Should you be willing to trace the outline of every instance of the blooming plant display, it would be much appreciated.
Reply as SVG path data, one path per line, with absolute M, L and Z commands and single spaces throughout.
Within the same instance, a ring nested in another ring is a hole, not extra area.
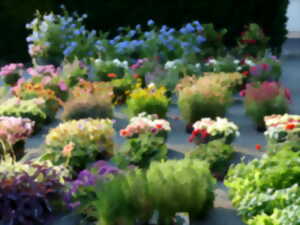
M 92 64 L 94 75 L 96 80 L 103 81 L 108 81 L 112 80 L 116 78 L 121 78 L 127 73 L 129 66 L 128 68 L 128 63 L 126 60 L 122 61 L 118 60 L 120 59 L 109 60 L 103 61 L 103 60 L 99 58 L 94 60 L 93 59 Z
M 109 182 L 96 189 L 97 198 L 92 202 L 96 207 L 96 212 L 92 213 L 98 217 L 98 222 L 105 225 L 122 224 L 132 224 L 136 221 L 143 223 L 148 223 L 155 210 L 159 213 L 157 224 L 171 225 L 173 218 L 177 212 L 188 212 L 192 219 L 198 218 L 204 215 L 213 206 L 215 179 L 211 176 L 207 162 L 196 160 L 185 159 L 183 160 L 171 160 L 164 162 L 153 162 L 148 170 L 144 170 L 136 169 L 123 175 L 116 176 Z M 122 204 L 115 204 L 115 202 L 122 202 Z
M 299 169 L 299 153 L 291 150 L 284 149 L 271 155 L 265 155 L 260 159 L 255 159 L 249 163 L 242 162 L 234 167 L 230 168 L 225 181 L 225 185 L 229 188 L 229 195 L 232 201 L 233 206 L 236 207 L 238 212 L 242 217 L 245 223 L 250 225 L 259 224 L 265 225 L 272 224 L 277 224 L 296 225 L 299 217 L 297 208 L 299 204 L 299 173 L 297 172 Z
M 258 129 L 264 129 L 264 117 L 269 115 L 276 114 L 283 114 L 288 112 L 288 105 L 291 99 L 291 95 L 289 90 L 287 88 L 283 88 L 279 83 L 273 82 L 264 82 L 262 83 L 255 83 L 247 84 L 245 91 L 244 89 L 245 102 L 244 102 L 247 116 L 250 116 L 257 126 Z
M 211 76 L 205 76 L 201 77 L 197 80 L 190 86 L 191 82 L 190 81 L 186 82 L 186 87 L 182 86 L 178 88 L 179 92 L 178 104 L 182 117 L 189 125 L 203 118 L 208 117 L 214 118 L 219 116 L 220 117 L 224 117 L 226 110 L 230 104 L 232 100 L 231 91 L 228 89 L 229 88 L 218 82 Z
M 112 87 L 113 85 L 113 94 L 114 92 L 113 102 L 116 104 L 121 104 L 125 103 L 129 95 L 132 91 L 136 85 L 139 80 L 139 75 L 137 74 L 132 75 L 134 76 L 126 75 L 125 77 L 118 79 L 113 79 L 111 82 Z
M 193 130 L 192 134 L 189 138 L 190 143 L 191 142 L 199 143 L 207 143 L 214 140 L 219 139 L 224 140 L 224 143 L 229 144 L 230 144 L 234 141 L 235 137 L 239 136 L 238 126 L 234 123 L 229 121 L 225 118 L 221 118 L 217 117 L 215 121 L 209 118 L 204 118 L 199 121 L 198 121 L 193 124 Z
M 0 105 L 0 116 L 7 116 L 16 117 L 27 118 L 35 122 L 34 130 L 36 131 L 41 128 L 42 125 L 46 122 L 47 116 L 46 111 L 45 100 L 42 98 L 36 98 L 28 100 L 21 100 L 17 98 L 14 97 L 7 100 Z
M 8 159 L 0 162 L 0 221 L 6 224 L 16 225 L 23 224 L 31 224 L 42 225 L 51 221 L 55 213 L 63 211 L 65 206 L 63 201 L 64 195 L 64 188 L 65 180 L 69 173 L 62 167 L 53 166 L 50 162 L 28 162 L 24 163 L 18 162 L 14 162 Z
M 151 83 L 146 88 L 142 88 L 138 86 L 132 92 L 127 100 L 128 114 L 132 117 L 144 112 L 148 114 L 157 114 L 159 118 L 165 118 L 167 113 L 169 104 L 169 100 L 165 94 L 167 90 L 163 87 L 156 88 L 155 84 Z
M 65 201 L 69 207 L 82 215 L 86 215 L 88 220 L 96 220 L 90 213 L 95 207 L 90 203 L 95 200 L 96 196 L 96 186 L 101 183 L 110 181 L 113 175 L 120 174 L 121 170 L 110 164 L 106 161 L 101 160 L 92 164 L 90 168 L 81 171 L 76 179 L 68 183 L 69 187 L 65 197 Z
M 51 89 L 47 88 L 41 83 L 24 82 L 18 87 L 14 89 L 14 93 L 17 98 L 24 100 L 28 100 L 36 98 L 43 98 L 45 101 L 46 109 L 46 113 L 50 121 L 55 118 L 55 115 L 59 108 L 63 104 L 62 100 L 57 97 L 55 92 Z
M 7 158 L 7 156 L 19 159 L 24 153 L 25 152 L 19 152 L 25 149 L 18 149 L 18 144 L 16 144 L 26 140 L 33 132 L 34 126 L 34 122 L 29 119 L 17 117 L 11 117 L 1 116 L 0 119 L 0 140 L 1 144 L 0 146 L 1 154 L 0 158 Z
M 137 137 L 141 134 L 149 132 L 154 134 L 161 135 L 165 135 L 165 133 L 170 131 L 171 129 L 170 123 L 166 120 L 162 119 L 158 119 L 156 115 L 148 115 L 145 113 L 140 113 L 139 115 L 130 119 L 130 122 L 125 129 L 120 130 L 120 134 L 121 136 L 126 138 Z
M 0 75 L 2 78 L 5 84 L 12 86 L 16 84 L 18 80 L 22 75 L 23 70 L 24 66 L 22 63 L 13 63 L 6 65 L 1 68 L 0 71 Z
M 255 57 L 259 56 L 262 57 L 266 54 L 266 51 L 268 47 L 268 43 L 270 38 L 265 35 L 263 31 L 258 24 L 252 23 L 247 26 L 245 32 L 242 32 L 241 35 L 240 39 L 238 41 L 238 49 L 239 53 L 243 56 L 249 55 Z
M 88 80 L 88 68 L 86 64 L 76 58 L 71 62 L 66 62 L 64 63 L 62 68 L 61 75 L 65 77 L 68 82 L 68 86 L 71 87 L 73 87 L 82 79 Z
M 113 147 L 113 134 L 114 136 L 113 122 L 108 119 L 104 119 L 100 120 L 96 119 L 84 119 L 80 120 L 73 120 L 62 123 L 57 127 L 51 130 L 46 137 L 46 154 L 41 158 L 51 160 L 56 165 L 64 164 L 72 169 L 73 172 L 77 172 L 88 167 L 88 165 L 96 161 L 96 160 L 105 159 L 112 155 Z
M 65 57 L 69 61 L 73 60 L 77 57 L 83 59 L 96 56 L 99 49 L 101 47 L 97 41 L 95 30 L 89 32 L 83 24 L 83 22 L 87 17 L 86 13 L 80 17 L 77 13 L 69 14 L 63 7 L 63 13 L 62 15 L 50 13 L 44 15 L 37 11 L 35 18 L 30 23 L 26 25 L 26 28 L 30 30 L 31 34 L 27 38 L 29 55 L 39 64 L 52 64 L 59 65 Z

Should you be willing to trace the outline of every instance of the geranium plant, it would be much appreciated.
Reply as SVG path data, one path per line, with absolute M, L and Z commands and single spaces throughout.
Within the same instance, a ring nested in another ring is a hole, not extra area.
M 24 143 L 27 138 L 32 134 L 34 127 L 34 122 L 29 119 L 17 117 L 11 117 L 1 116 L 0 119 L 0 140 L 1 144 L 0 146 L 1 154 L 0 158 L 7 158 L 7 156 L 14 157 L 12 158 L 20 159 L 24 154 Z
M 287 88 L 283 88 L 279 83 L 273 82 L 265 82 L 261 83 L 255 83 L 247 84 L 246 88 L 242 93 L 245 97 L 245 103 L 244 101 L 246 113 L 255 123 L 259 131 L 260 130 L 265 130 L 264 117 L 273 114 L 283 114 L 288 112 L 288 106 L 291 99 L 291 95 L 289 90 Z
M 158 161 L 167 159 L 167 155 L 168 151 L 165 141 L 167 136 L 167 132 L 171 130 L 170 125 L 168 121 L 162 119 L 158 119 L 153 115 L 147 115 L 143 113 L 135 117 L 130 120 L 130 124 L 125 128 L 119 131 L 121 136 L 127 138 L 126 142 L 125 142 L 120 150 L 112 160 L 121 167 L 124 168 L 131 164 L 144 168 L 149 166 L 152 161 L 156 160 Z
M 64 186 L 68 173 L 63 167 L 58 167 L 54 166 L 49 162 L 25 162 L 27 163 L 15 162 L 8 159 L 0 162 L 0 221 L 4 224 L 18 225 L 23 224 L 28 224 L 42 225 L 47 223 L 53 219 L 55 213 L 61 212 L 66 208 L 63 201 L 64 195 Z
M 192 134 L 189 138 L 189 141 L 198 144 L 205 144 L 209 142 L 214 140 L 219 139 L 223 140 L 225 144 L 230 144 L 234 141 L 235 137 L 239 136 L 239 133 L 237 125 L 232 122 L 229 121 L 225 118 L 221 118 L 217 117 L 215 121 L 209 118 L 204 118 L 199 121 L 195 122 L 193 125 L 193 130 Z
M 132 116 L 136 116 L 141 113 L 144 112 L 148 114 L 156 114 L 161 118 L 165 118 L 167 113 L 169 104 L 169 100 L 165 94 L 167 90 L 163 87 L 156 88 L 155 84 L 151 83 L 146 88 L 142 88 L 138 86 L 135 90 L 133 90 L 128 99 L 126 103 L 128 108 L 127 110 L 129 115 L 132 117 Z
M 81 120 L 73 120 L 62 123 L 57 127 L 51 130 L 46 137 L 46 153 L 41 157 L 44 159 L 49 159 L 56 165 L 66 164 L 74 173 L 86 168 L 92 163 L 97 160 L 109 158 L 113 152 L 113 138 L 114 132 L 112 120 L 106 119 L 101 120 L 95 119 L 83 119 Z
M 18 80 L 22 75 L 23 70 L 24 66 L 22 63 L 13 63 L 6 65 L 1 68 L 0 71 L 0 76 L 2 77 L 5 84 L 12 86 L 16 84 Z

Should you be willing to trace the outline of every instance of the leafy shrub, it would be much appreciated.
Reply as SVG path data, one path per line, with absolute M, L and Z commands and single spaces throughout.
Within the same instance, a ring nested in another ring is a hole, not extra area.
M 26 163 L 14 162 L 8 160 L 1 162 L 0 167 L 0 220 L 5 224 L 17 225 L 24 224 L 33 224 L 42 225 L 49 221 L 55 212 L 61 212 L 64 207 L 63 201 L 64 193 L 64 180 L 67 175 L 67 173 L 63 167 L 54 167 L 48 162 L 30 162 Z
M 253 23 L 248 25 L 246 31 L 241 33 L 241 37 L 238 41 L 238 49 L 239 53 L 243 56 L 245 56 L 249 55 L 255 57 L 259 56 L 262 57 L 266 54 L 266 51 L 268 47 L 268 42 L 270 38 L 266 36 L 258 24 Z
M 71 62 L 64 62 L 62 72 L 61 71 L 61 76 L 64 76 L 68 82 L 68 86 L 72 87 L 76 85 L 79 81 L 81 79 L 88 79 L 88 69 L 86 65 L 81 61 L 76 58 L 76 59 Z
M 229 166 L 234 154 L 234 149 L 231 145 L 225 144 L 221 141 L 217 140 L 205 144 L 199 145 L 194 149 L 190 152 L 186 153 L 187 158 L 203 160 L 203 161 L 207 161 L 210 167 L 210 170 L 218 175 L 224 174 Z
M 45 102 L 43 98 L 36 98 L 28 100 L 21 100 L 17 98 L 14 97 L 9 99 L 0 105 L 0 115 L 3 116 L 11 116 L 16 117 L 29 118 L 30 120 L 35 122 L 35 130 L 36 130 L 40 129 L 43 124 L 45 123 L 47 118 Z
M 117 104 L 120 104 L 125 103 L 129 95 L 133 89 L 137 81 L 136 82 L 136 78 L 134 79 L 133 79 L 128 76 L 123 77 L 125 78 L 117 79 L 113 79 L 111 82 L 111 83 L 113 87 L 113 94 L 114 92 L 113 102 Z
M 264 127 L 264 117 L 269 115 L 276 114 L 283 114 L 288 112 L 288 104 L 290 100 L 291 96 L 289 90 L 282 87 L 279 83 L 273 82 L 264 82 L 260 84 L 258 83 L 252 83 L 247 85 L 244 92 L 245 98 L 245 103 L 244 101 L 245 106 L 246 114 L 252 118 L 252 119 L 258 127 Z
M 221 56 L 224 55 L 226 50 L 224 42 L 224 37 L 227 33 L 227 29 L 224 28 L 219 31 L 216 31 L 214 26 L 211 22 L 210 24 L 204 24 L 203 27 L 202 35 L 204 36 L 205 40 L 205 41 L 202 45 L 202 50 L 201 54 L 202 58 L 215 57 Z
M 272 155 L 265 155 L 260 159 L 256 159 L 247 164 L 241 163 L 230 169 L 226 180 L 225 184 L 229 189 L 230 196 L 232 200 L 233 205 L 238 209 L 239 213 L 248 224 L 256 224 L 252 221 L 262 222 L 258 224 L 274 224 L 266 222 L 272 218 L 277 220 L 279 210 L 282 210 L 284 216 L 287 208 L 292 208 L 299 204 L 299 156 L 300 152 L 294 152 L 287 149 L 278 152 Z M 291 215 L 290 219 L 293 221 L 297 216 Z
M 178 104 L 182 117 L 189 123 L 193 123 L 202 118 L 209 117 L 214 118 L 218 116 L 223 118 L 226 112 L 226 111 L 232 100 L 231 94 L 227 87 L 216 81 L 209 76 L 205 76 L 200 78 L 194 83 L 190 86 L 184 87 L 179 91 L 179 95 Z
M 106 183 L 96 190 L 97 198 L 95 202 L 99 223 L 104 224 L 133 224 L 134 221 L 147 222 L 151 217 L 156 209 L 159 213 L 159 224 L 171 224 L 172 218 L 176 212 L 189 212 L 192 217 L 203 215 L 206 211 L 212 207 L 214 196 L 213 190 L 215 182 L 209 171 L 208 163 L 197 160 L 190 160 L 187 159 L 179 161 L 170 161 L 158 163 L 159 162 L 152 163 L 147 171 L 137 169 L 125 175 L 115 176 L 111 181 Z M 122 204 L 114 204 L 117 202 L 122 202 Z
M 141 134 L 137 137 L 130 138 L 124 143 L 119 152 L 116 153 L 112 160 L 117 165 L 122 168 L 126 168 L 130 164 L 137 166 L 141 168 L 147 168 L 152 161 L 157 161 L 166 160 L 168 151 L 167 146 L 165 142 L 165 138 L 156 135 L 149 132 Z
M 83 119 L 81 120 L 72 120 L 61 124 L 57 127 L 51 130 L 46 137 L 46 149 L 47 151 L 42 158 L 51 160 L 56 165 L 64 164 L 70 167 L 75 172 L 87 168 L 88 165 L 97 160 L 104 159 L 111 156 L 113 148 L 113 138 L 114 132 L 112 120 L 104 119 L 100 120 L 94 119 Z
M 168 99 L 165 94 L 166 90 L 164 87 L 157 88 L 153 83 L 149 85 L 148 86 L 148 87 L 144 89 L 139 87 L 134 90 L 133 91 L 130 95 L 130 96 L 126 103 L 128 108 L 127 110 L 128 114 L 132 117 L 144 112 L 148 114 L 156 114 L 161 118 L 165 118 L 168 110 L 169 103 L 169 99 Z
M 74 97 L 68 100 L 64 105 L 64 110 L 62 115 L 62 119 L 65 120 L 76 120 L 88 118 L 98 119 L 101 118 L 112 118 L 113 114 L 113 107 L 111 101 L 103 96 L 99 96 L 95 94 L 87 94 L 79 97 Z

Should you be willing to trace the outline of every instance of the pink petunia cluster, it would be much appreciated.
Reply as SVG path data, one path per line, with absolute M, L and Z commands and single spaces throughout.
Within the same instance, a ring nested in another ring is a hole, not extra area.
M 4 116 L 0 117 L 0 139 L 3 141 L 8 143 L 12 145 L 21 140 L 24 140 L 29 137 L 32 133 L 34 128 L 35 122 L 30 120 L 31 119 L 16 117 L 7 117 Z
M 12 63 L 7 65 L 6 65 L 1 68 L 0 72 L 0 76 L 7 76 L 13 74 L 20 73 L 24 67 L 25 66 L 21 63 Z
M 58 76 L 59 71 L 58 70 L 54 65 L 40 65 L 42 66 L 31 67 L 27 69 L 27 71 L 30 75 L 34 77 L 37 76 L 47 76 L 54 77 Z
M 158 119 L 153 115 L 147 115 L 144 113 L 140 113 L 137 117 L 133 117 L 130 121 L 129 125 L 124 129 L 123 128 L 120 132 L 120 136 L 128 138 L 144 133 L 149 132 L 153 132 L 151 133 L 157 134 L 161 132 L 166 132 L 171 130 L 170 123 L 166 120 L 162 119 Z
M 144 58 L 146 59 L 138 59 L 136 63 L 130 66 L 131 69 L 135 70 L 141 67 L 144 63 L 148 61 L 148 59 Z

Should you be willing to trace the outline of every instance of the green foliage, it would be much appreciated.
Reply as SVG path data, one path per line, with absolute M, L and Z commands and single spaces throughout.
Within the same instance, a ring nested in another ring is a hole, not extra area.
M 123 224 L 125 225 L 134 224 L 134 220 L 142 223 L 148 221 L 156 210 L 159 212 L 159 224 L 164 225 L 169 225 L 176 212 L 188 212 L 193 216 L 198 216 L 203 215 L 206 211 L 212 207 L 214 196 L 213 190 L 215 182 L 209 171 L 208 163 L 197 160 L 186 159 L 179 161 L 155 162 L 150 165 L 149 169 L 145 171 L 138 169 L 130 172 L 126 175 L 115 176 L 112 180 L 99 187 L 97 191 L 97 198 L 95 202 L 99 219 L 98 224 L 109 225 Z
M 225 172 L 228 167 L 229 166 L 234 154 L 234 148 L 230 145 L 224 144 L 224 142 L 223 141 L 215 140 L 217 141 L 212 141 L 206 144 L 201 144 L 199 145 L 194 149 L 190 152 L 186 153 L 186 157 L 190 158 L 195 159 L 203 160 L 208 162 L 210 166 L 211 171 L 216 172 Z
M 247 164 L 241 163 L 230 169 L 226 180 L 225 185 L 229 188 L 229 192 L 233 205 L 238 209 L 239 213 L 248 224 L 272 225 L 277 223 L 271 223 L 265 222 L 274 218 L 275 220 L 279 219 L 278 211 L 285 212 L 281 214 L 285 218 L 286 208 L 299 206 L 299 196 L 300 192 L 299 185 L 300 171 L 299 160 L 300 152 L 294 152 L 286 149 L 271 155 L 264 155 L 262 159 L 256 159 Z M 298 216 L 294 214 L 290 218 L 293 222 Z M 289 223 L 293 225 L 298 223 Z
M 73 120 L 73 119 L 77 120 L 87 118 L 101 119 L 102 118 L 112 118 L 113 116 L 113 107 L 111 102 L 107 101 L 99 96 L 95 94 L 86 94 L 79 97 L 73 97 L 66 102 L 64 104 L 64 110 L 62 115 L 62 119 L 66 121 L 67 120 Z
M 226 55 L 224 41 L 224 37 L 227 33 L 227 29 L 224 28 L 219 31 L 215 30 L 214 24 L 210 23 L 211 24 L 204 24 L 203 27 L 203 36 L 205 37 L 206 41 L 202 44 L 201 49 L 202 47 L 202 51 L 201 56 L 205 59 L 209 57 L 216 57 Z M 228 71 L 229 72 L 235 72 L 233 71 Z M 222 71 L 222 72 L 226 72 L 226 71 Z
M 166 160 L 168 151 L 167 146 L 165 143 L 165 138 L 155 135 L 151 133 L 140 134 L 138 137 L 128 138 L 125 143 L 121 148 L 120 152 L 117 152 L 112 161 L 121 168 L 125 168 L 129 165 L 135 165 L 141 168 L 147 168 L 152 161 L 159 161 Z

